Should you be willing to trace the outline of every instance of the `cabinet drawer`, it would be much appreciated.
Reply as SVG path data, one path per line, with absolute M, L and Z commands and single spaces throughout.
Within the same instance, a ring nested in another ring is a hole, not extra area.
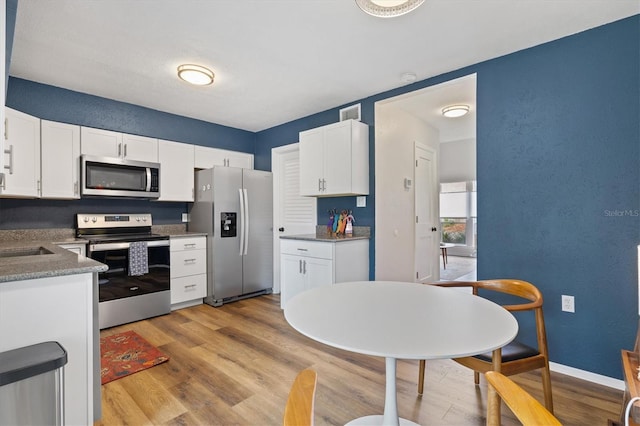
M 206 295 L 206 274 L 200 274 L 186 277 L 174 278 L 171 279 L 171 304 L 174 304 L 205 297 Z
M 333 259 L 333 243 L 329 242 L 318 242 L 299 240 L 281 239 L 280 246 L 281 253 L 286 254 L 290 254 L 302 256 L 329 259 Z
M 188 251 L 171 252 L 171 277 L 181 277 L 200 274 L 206 274 L 206 250 L 186 250 Z
M 206 237 L 188 237 L 186 238 L 172 238 L 170 241 L 170 250 L 172 251 L 191 250 L 206 249 Z

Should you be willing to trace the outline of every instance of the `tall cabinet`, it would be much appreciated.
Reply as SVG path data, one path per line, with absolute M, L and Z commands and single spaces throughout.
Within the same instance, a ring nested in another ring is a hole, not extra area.
M 351 119 L 304 131 L 299 133 L 300 151 L 300 195 L 307 196 L 325 197 L 333 196 L 369 195 L 369 137 L 368 126 L 364 123 Z

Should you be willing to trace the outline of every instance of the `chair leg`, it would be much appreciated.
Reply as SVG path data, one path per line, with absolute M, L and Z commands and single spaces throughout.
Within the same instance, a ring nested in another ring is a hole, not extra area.
M 552 390 L 550 372 L 548 365 L 542 369 L 541 374 L 543 389 L 545 404 L 546 409 L 553 414 L 553 409 Z
M 418 394 L 421 395 L 423 394 L 424 383 L 425 367 L 426 361 L 424 360 L 420 360 L 419 363 L 419 367 L 418 388 Z
M 480 373 L 475 371 L 474 372 L 474 381 L 476 385 L 479 385 L 480 381 Z

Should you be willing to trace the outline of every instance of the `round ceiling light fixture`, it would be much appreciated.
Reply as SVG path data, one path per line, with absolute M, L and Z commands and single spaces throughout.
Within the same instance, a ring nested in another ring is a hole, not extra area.
M 213 83 L 214 79 L 214 73 L 207 68 L 202 66 L 191 64 L 185 64 L 178 66 L 177 71 L 179 78 L 191 84 L 200 86 L 209 85 Z
M 469 105 L 452 105 L 446 107 L 442 109 L 442 115 L 448 118 L 455 118 L 460 117 L 466 115 L 469 111 Z
M 403 15 L 410 12 L 420 6 L 426 0 L 355 0 L 358 6 L 365 12 L 373 16 L 385 18 L 389 18 Z

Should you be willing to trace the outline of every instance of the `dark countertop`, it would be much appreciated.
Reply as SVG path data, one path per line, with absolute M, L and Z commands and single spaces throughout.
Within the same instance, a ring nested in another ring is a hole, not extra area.
M 0 242 L 0 282 L 16 281 L 86 273 L 102 272 L 108 269 L 108 266 L 86 257 L 77 255 L 50 242 L 23 241 L 21 242 Z M 36 251 L 42 248 L 50 254 L 16 256 L 11 255 L 27 251 Z
M 335 243 L 342 242 L 358 240 L 369 240 L 371 236 L 367 235 L 351 235 L 353 236 L 320 234 L 304 234 L 300 235 L 296 235 L 280 236 L 280 239 L 302 240 L 306 241 L 329 242 Z

